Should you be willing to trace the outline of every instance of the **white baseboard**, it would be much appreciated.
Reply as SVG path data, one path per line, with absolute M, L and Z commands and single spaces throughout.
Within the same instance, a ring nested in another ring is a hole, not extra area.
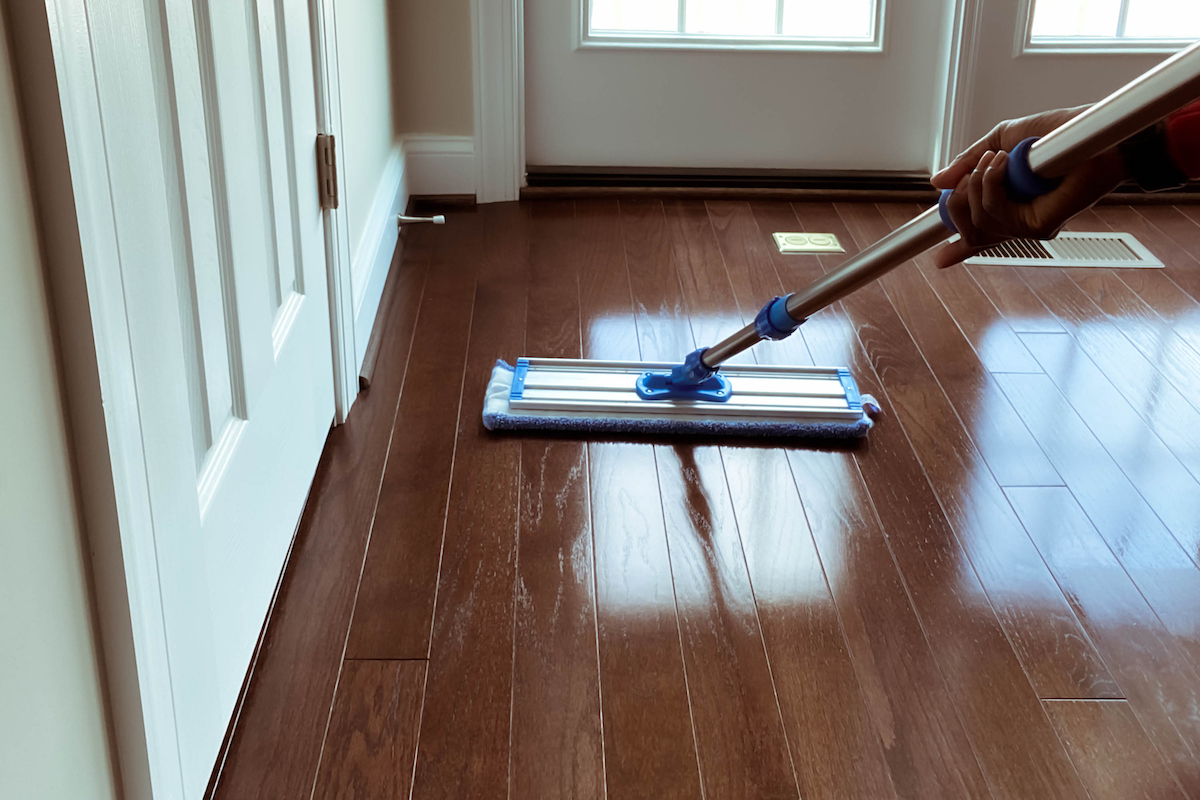
M 403 147 L 398 143 L 393 149 L 378 186 L 367 221 L 359 241 L 351 270 L 354 302 L 355 328 L 355 346 L 357 367 L 361 368 L 397 243 L 399 231 L 397 217 L 407 209 L 409 194 L 409 172 Z
M 409 135 L 404 138 L 403 144 L 409 189 L 411 195 L 476 195 L 475 152 L 475 138 L 469 136 Z

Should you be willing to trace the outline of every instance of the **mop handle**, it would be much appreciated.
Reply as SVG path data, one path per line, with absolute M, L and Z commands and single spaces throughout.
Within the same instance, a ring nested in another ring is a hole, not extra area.
M 1200 97 L 1200 41 L 1165 61 L 1043 137 L 1024 141 L 1011 152 L 1007 172 L 1010 192 L 1016 197 L 1030 199 L 1056 188 L 1060 178 L 1077 165 L 1118 144 Z M 845 262 L 839 269 L 822 277 L 800 292 L 772 300 L 760 311 L 756 321 L 711 348 L 689 355 L 689 367 L 708 372 L 762 340 L 787 337 L 807 318 L 955 234 L 944 206 L 951 192 L 946 191 L 938 204 Z

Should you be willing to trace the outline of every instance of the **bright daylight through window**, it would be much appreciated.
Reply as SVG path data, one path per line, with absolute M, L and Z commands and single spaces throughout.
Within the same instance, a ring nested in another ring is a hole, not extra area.
M 1031 39 L 1036 44 L 1039 40 L 1086 39 L 1129 40 L 1190 40 L 1200 38 L 1200 0 L 1035 0 L 1031 32 Z
M 762 39 L 770 41 L 821 40 L 870 43 L 876 38 L 877 0 L 590 0 L 589 34 L 603 38 L 635 38 L 639 37 L 695 39 L 713 38 Z

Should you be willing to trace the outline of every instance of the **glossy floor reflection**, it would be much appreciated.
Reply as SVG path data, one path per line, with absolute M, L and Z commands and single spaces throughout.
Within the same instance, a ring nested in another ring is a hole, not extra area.
M 750 320 L 764 300 L 810 282 L 920 211 L 916 205 L 665 200 L 534 201 L 451 211 L 447 226 L 413 230 L 406 244 L 375 384 L 330 441 L 214 796 L 442 798 L 1200 798 L 1200 212 L 1184 206 L 1099 207 L 1074 225 L 1133 232 L 1168 265 L 1159 273 L 967 267 L 940 272 L 923 256 L 818 315 L 789 340 L 752 349 L 745 362 L 845 365 L 885 409 L 877 428 L 858 446 L 696 441 L 627 442 L 488 435 L 478 420 L 482 391 L 495 359 L 525 355 L 672 361 Z M 780 256 L 773 231 L 834 232 L 846 254 Z

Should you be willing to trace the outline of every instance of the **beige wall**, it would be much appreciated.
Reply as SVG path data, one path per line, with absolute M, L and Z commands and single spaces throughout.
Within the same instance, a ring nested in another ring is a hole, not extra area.
M 389 58 L 388 0 L 338 0 L 336 7 L 341 110 L 342 114 L 342 140 L 339 144 L 344 161 L 343 196 L 350 236 L 351 260 L 357 258 L 359 242 L 368 223 L 370 212 L 397 137 L 394 130 L 393 95 Z
M 117 794 L 107 734 L 98 652 L 91 621 L 85 575 L 86 553 L 73 494 L 69 455 L 44 281 L 36 235 L 4 18 L 0 13 L 0 377 L 0 419 L 6 420 L 0 444 L 0 796 L 15 798 L 115 798 Z
M 391 4 L 392 54 L 392 72 L 395 89 L 395 109 L 396 131 L 401 134 L 430 134 L 468 136 L 474 135 L 474 109 L 472 64 L 470 0 L 394 0 Z

